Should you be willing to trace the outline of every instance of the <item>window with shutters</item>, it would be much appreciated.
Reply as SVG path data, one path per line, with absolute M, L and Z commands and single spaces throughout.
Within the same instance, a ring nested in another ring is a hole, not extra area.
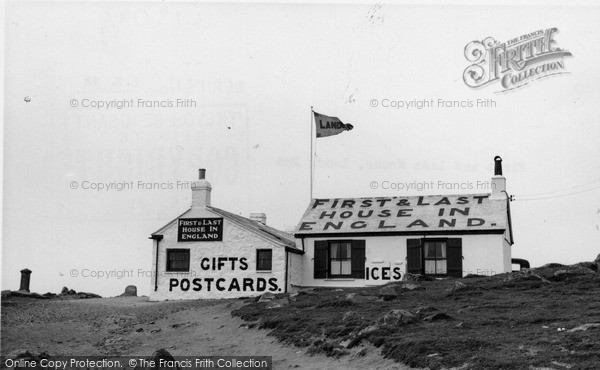
M 190 249 L 167 249 L 167 262 L 166 271 L 171 272 L 188 272 L 190 264 Z
M 365 240 L 318 240 L 314 242 L 314 254 L 313 277 L 316 279 L 339 278 L 352 278 L 365 279 Z
M 268 271 L 272 270 L 272 250 L 270 249 L 258 249 L 257 252 L 257 261 L 256 270 L 259 271 Z
M 463 272 L 462 267 L 463 256 L 462 255 L 462 238 L 447 238 L 433 239 L 428 238 L 424 239 L 407 239 L 407 273 L 418 274 L 441 275 L 456 277 L 462 277 Z

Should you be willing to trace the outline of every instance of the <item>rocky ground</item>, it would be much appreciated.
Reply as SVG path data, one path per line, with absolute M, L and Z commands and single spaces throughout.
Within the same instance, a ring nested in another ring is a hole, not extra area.
M 42 355 L 119 356 L 124 355 L 147 356 L 164 347 L 173 356 L 273 355 L 274 368 L 333 369 L 406 369 L 410 367 L 481 369 L 600 369 L 600 260 L 565 267 L 557 264 L 490 277 L 472 276 L 461 279 L 428 280 L 421 276 L 408 275 L 409 280 L 380 287 L 353 289 L 308 289 L 292 294 L 270 295 L 238 300 L 149 302 L 147 297 L 124 296 L 112 298 L 93 298 L 94 294 L 73 292 L 67 289 L 55 296 L 35 296 L 26 293 L 2 292 L 1 333 L 1 355 L 15 356 L 25 354 Z
M 282 342 L 294 345 L 311 353 L 322 353 L 338 358 L 360 354 L 360 346 L 369 343 L 379 348 L 382 356 L 413 367 L 483 369 L 600 369 L 600 277 L 599 260 L 570 266 L 552 264 L 539 268 L 487 277 L 472 276 L 467 278 L 425 281 L 419 276 L 409 276 L 409 280 L 380 287 L 356 289 L 311 289 L 287 296 L 263 296 L 257 301 L 252 300 L 233 313 L 248 322 L 248 326 L 266 330 Z
M 406 369 L 407 367 L 382 358 L 373 347 L 365 342 L 366 356 L 335 358 L 324 354 L 308 355 L 305 348 L 298 348 L 280 343 L 275 337 L 268 336 L 268 332 L 251 329 L 240 319 L 231 315 L 231 311 L 243 307 L 243 300 L 172 302 L 149 302 L 147 297 L 131 297 L 76 299 L 74 295 L 50 299 L 35 299 L 6 294 L 2 300 L 1 327 L 1 355 L 18 356 L 95 356 L 99 355 L 111 357 L 125 355 L 148 357 L 158 349 L 165 348 L 172 356 L 272 356 L 274 369 L 298 368 L 307 369 Z

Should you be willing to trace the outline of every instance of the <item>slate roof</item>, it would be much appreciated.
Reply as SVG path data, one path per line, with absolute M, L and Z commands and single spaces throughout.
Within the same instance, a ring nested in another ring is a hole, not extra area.
M 207 208 L 215 213 L 219 214 L 225 218 L 237 223 L 246 228 L 256 233 L 274 241 L 283 244 L 288 247 L 301 251 L 296 248 L 296 243 L 295 239 L 292 235 L 256 221 L 215 207 L 209 206 Z
M 481 232 L 500 233 L 508 229 L 512 244 L 512 234 L 507 198 L 490 199 L 491 194 L 465 194 L 463 195 L 440 195 L 393 197 L 315 199 L 312 200 L 295 230 L 295 235 L 299 237 L 320 234 L 379 233 L 416 233 L 433 232 L 437 233 L 452 232 Z

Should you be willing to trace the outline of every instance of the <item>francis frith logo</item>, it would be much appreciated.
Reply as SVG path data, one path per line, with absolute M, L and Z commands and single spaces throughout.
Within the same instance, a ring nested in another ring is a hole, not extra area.
M 473 41 L 466 45 L 464 52 L 466 59 L 473 64 L 464 69 L 463 78 L 466 85 L 472 88 L 477 88 L 498 82 L 502 88 L 499 92 L 511 90 L 522 87 L 537 79 L 560 74 L 566 73 L 564 57 L 573 56 L 569 51 L 559 48 L 554 38 L 559 29 L 549 28 L 544 30 L 542 29 L 517 37 L 502 43 L 489 36 L 481 41 Z

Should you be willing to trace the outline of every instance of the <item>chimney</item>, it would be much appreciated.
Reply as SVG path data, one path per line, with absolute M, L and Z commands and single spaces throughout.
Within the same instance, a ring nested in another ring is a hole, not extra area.
M 256 221 L 263 224 L 264 225 L 266 225 L 266 214 L 264 213 L 251 213 L 249 218 L 252 220 Z
M 506 179 L 502 173 L 502 160 L 500 156 L 496 156 L 494 159 L 495 166 L 494 167 L 494 175 L 491 180 L 492 193 L 491 194 L 491 199 L 499 199 L 499 198 L 503 199 L 507 197 L 506 190 Z
M 192 190 L 192 208 L 203 208 L 211 205 L 211 192 L 212 188 L 210 183 L 205 179 L 206 169 L 199 169 L 199 181 L 193 182 L 191 186 Z

